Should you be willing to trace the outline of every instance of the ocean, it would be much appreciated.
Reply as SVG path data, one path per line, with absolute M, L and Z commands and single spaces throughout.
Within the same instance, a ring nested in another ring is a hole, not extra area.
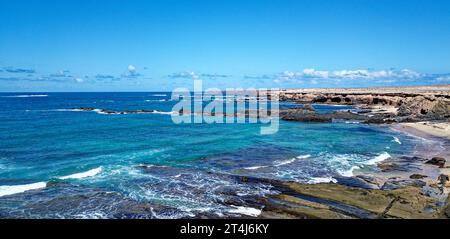
M 279 131 L 275 134 L 260 135 L 260 124 L 174 124 L 171 119 L 171 109 L 176 102 L 170 100 L 171 94 L 167 92 L 134 93 L 0 93 L 0 218 L 183 218 L 203 215 L 221 217 L 257 216 L 260 211 L 253 199 L 279 193 L 268 184 L 238 181 L 241 176 L 309 183 L 338 182 L 339 178 L 351 176 L 360 170 L 377 170 L 376 163 L 392 157 L 410 154 L 418 144 L 418 139 L 391 130 L 387 127 L 361 124 L 353 122 L 305 123 L 280 121 Z M 153 113 L 109 115 L 100 113 L 100 109 L 117 110 L 153 110 Z M 314 105 L 316 110 L 324 113 L 340 110 L 352 110 L 351 106 Z M 74 110 L 81 107 L 99 109 L 88 112 Z M 280 107 L 296 107 L 293 103 L 281 102 Z

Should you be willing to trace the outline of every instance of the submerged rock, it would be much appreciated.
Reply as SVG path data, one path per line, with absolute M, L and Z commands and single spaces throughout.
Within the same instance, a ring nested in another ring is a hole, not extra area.
M 367 120 L 367 116 L 354 113 L 347 111 L 339 111 L 331 113 L 325 114 L 321 114 L 317 113 L 309 107 L 301 107 L 303 108 L 298 108 L 282 110 L 280 112 L 280 118 L 287 121 L 310 122 L 331 122 L 334 120 L 349 120 L 362 121 Z
M 421 179 L 429 177 L 424 175 L 418 174 L 412 174 L 411 176 L 410 174 L 410 179 Z
M 443 168 L 446 162 L 446 160 L 444 158 L 440 157 L 433 157 L 432 159 L 426 162 L 426 164 L 430 164 L 438 166 L 441 168 Z
M 76 108 L 73 110 L 92 112 L 97 112 L 101 114 L 115 115 L 134 114 L 139 114 L 154 113 L 157 111 L 151 110 L 140 109 L 138 110 L 128 110 L 120 111 L 105 109 L 99 109 L 86 107 L 82 107 L 80 108 Z
M 314 109 L 313 107 L 308 104 L 307 104 L 302 107 L 290 109 L 282 110 L 280 112 L 280 118 L 283 120 L 289 121 L 308 122 L 332 122 L 332 118 L 329 117 L 325 115 L 317 114 Z

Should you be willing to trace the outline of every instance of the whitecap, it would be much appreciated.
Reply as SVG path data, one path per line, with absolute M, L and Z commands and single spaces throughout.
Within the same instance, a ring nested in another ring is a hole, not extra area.
M 59 177 L 59 179 L 64 179 L 62 180 L 69 179 L 78 179 L 95 176 L 96 175 L 102 171 L 102 169 L 101 167 L 97 167 L 99 168 L 92 169 L 85 172 L 78 173 L 72 174 L 67 176 Z
M 273 165 L 277 167 L 282 166 L 288 164 L 290 164 L 294 162 L 299 159 L 305 159 L 311 157 L 311 155 L 307 154 L 309 155 L 301 155 L 291 159 L 278 161 L 275 161 L 275 165 Z
M 158 100 L 145 100 L 145 102 L 163 102 L 168 101 L 164 99 L 160 99 Z
M 391 140 L 401 145 L 403 143 L 398 139 L 400 138 L 398 138 L 394 136 L 393 135 L 393 140 Z
M 296 161 L 298 159 L 296 158 L 291 158 L 293 159 L 279 161 L 275 161 L 275 165 L 273 165 L 277 167 L 282 166 L 288 164 L 290 164 Z
M 170 115 L 175 114 L 175 112 L 168 112 L 158 111 L 156 110 L 151 113 L 155 114 Z
M 19 95 L 7 96 L 3 96 L 1 97 L 12 98 L 23 98 L 38 97 L 48 97 L 48 95 L 41 94 L 39 95 Z
M 338 170 L 338 173 L 342 176 L 346 177 L 350 177 L 354 176 L 353 171 L 361 168 L 358 166 L 353 166 L 348 170 Z
M 252 170 L 256 170 L 261 168 L 265 168 L 269 166 L 252 166 L 250 167 L 246 167 L 243 169 Z
M 366 165 L 375 165 L 391 157 L 390 153 L 384 152 L 379 155 L 365 162 Z
M 153 94 L 148 96 L 162 97 L 166 97 L 168 95 L 164 94 Z
M 309 154 L 307 155 L 302 155 L 295 157 L 298 159 L 306 159 L 311 157 L 311 155 Z
M 260 215 L 262 211 L 262 210 L 254 208 L 238 206 L 233 206 L 234 208 L 229 210 L 230 213 L 240 214 L 249 216 L 256 217 Z
M 307 182 L 310 184 L 329 183 L 337 183 L 337 180 L 331 177 L 313 177 Z
M 84 110 L 78 109 L 57 109 L 53 111 L 64 112 L 80 112 Z
M 21 185 L 8 185 L 0 186 L 0 197 L 4 196 L 9 195 L 20 193 L 31 190 L 39 189 L 47 187 L 46 186 L 46 182 L 40 182 L 36 183 Z

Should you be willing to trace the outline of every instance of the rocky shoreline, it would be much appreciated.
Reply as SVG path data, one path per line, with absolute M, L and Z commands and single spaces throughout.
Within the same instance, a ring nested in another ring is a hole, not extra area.
M 280 113 L 282 119 L 305 122 L 309 119 L 314 119 L 314 117 L 323 118 L 330 120 L 335 119 L 356 119 L 366 123 L 377 123 L 381 124 L 388 123 L 435 121 L 449 122 L 450 118 L 450 86 L 435 89 L 431 89 L 427 91 L 414 91 L 410 90 L 402 93 L 398 92 L 393 92 L 391 88 L 361 89 L 351 89 L 298 90 L 280 91 L 278 94 L 280 101 L 286 101 L 301 104 L 321 104 L 350 105 L 354 106 L 358 109 L 357 113 L 349 114 L 334 114 L 325 116 L 317 114 L 309 107 L 305 109 L 300 108 L 285 110 Z
M 405 219 L 422 218 L 450 218 L 449 193 L 450 189 L 448 160 L 450 155 L 449 127 L 450 123 L 450 86 L 439 86 L 435 87 L 384 88 L 364 89 L 316 89 L 279 91 L 280 101 L 295 102 L 304 106 L 279 111 L 281 120 L 304 122 L 330 122 L 338 120 L 348 120 L 371 124 L 387 124 L 393 129 L 433 142 L 434 147 L 425 146 L 409 156 L 388 159 L 378 164 L 379 172 L 358 172 L 355 176 L 338 178 L 337 183 L 303 184 L 292 182 L 280 182 L 272 184 L 283 193 L 268 198 L 260 218 L 401 218 Z M 328 114 L 318 114 L 311 104 L 353 105 L 357 111 L 336 112 Z
M 270 185 L 279 193 L 260 198 L 254 198 L 240 202 L 223 202 L 227 204 L 261 209 L 260 218 L 333 218 L 366 218 L 370 219 L 385 218 L 400 218 L 404 219 L 423 218 L 450 218 L 449 194 L 450 190 L 450 167 L 448 163 L 450 157 L 450 86 L 430 87 L 351 89 L 314 89 L 281 91 L 277 93 L 280 101 L 297 103 L 297 107 L 279 110 L 279 116 L 281 120 L 311 123 L 326 123 L 338 121 L 346 121 L 368 124 L 375 124 L 421 138 L 429 144 L 418 146 L 416 152 L 400 157 L 391 157 L 377 164 L 378 171 L 369 171 L 355 170 L 354 176 L 336 178 L 337 183 L 306 184 L 249 177 L 236 175 L 236 180 L 245 183 L 261 183 Z M 319 113 L 314 108 L 314 104 L 352 105 L 355 110 Z M 152 110 L 135 110 L 117 111 L 104 109 L 78 108 L 77 111 L 93 111 L 103 114 L 137 114 L 158 113 Z M 259 117 L 258 112 L 245 112 L 243 116 Z M 199 218 L 211 218 L 215 215 L 198 215 Z M 181 114 L 190 114 L 190 112 L 177 112 Z

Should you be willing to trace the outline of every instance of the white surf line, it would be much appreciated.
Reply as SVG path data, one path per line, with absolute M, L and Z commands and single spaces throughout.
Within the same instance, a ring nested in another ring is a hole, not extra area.
M 255 217 L 259 216 L 261 214 L 262 210 L 254 208 L 238 206 L 234 206 L 233 205 L 234 209 L 230 209 L 229 212 L 232 213 L 245 215 Z
M 8 185 L 0 186 L 0 197 L 8 195 L 11 195 L 24 192 L 26 191 L 38 189 L 45 188 L 47 183 L 45 182 L 39 182 L 35 183 L 22 185 Z
M 338 170 L 338 172 L 341 176 L 346 177 L 350 177 L 354 176 L 353 171 L 361 168 L 358 166 L 352 166 L 351 169 L 345 171 L 341 170 Z
M 311 184 L 328 183 L 337 183 L 337 180 L 332 177 L 313 177 L 306 183 Z
M 391 155 L 389 153 L 385 152 L 384 152 L 379 155 L 365 162 L 366 165 L 375 165 L 381 162 L 387 160 L 385 159 L 391 158 Z
M 38 182 L 36 183 L 27 184 L 21 185 L 6 185 L 0 186 L 0 197 L 8 195 L 11 195 L 25 192 L 31 190 L 46 188 L 47 182 Z M 68 179 L 80 179 L 88 177 L 91 177 L 96 175 L 102 171 L 102 170 L 103 169 L 100 167 L 84 172 L 78 173 L 66 176 L 60 177 L 58 178 L 63 180 Z
M 394 136 L 393 135 L 393 140 L 391 140 L 401 145 L 403 143 L 398 139 L 400 138 L 398 138 Z
M 61 177 L 58 178 L 64 180 L 67 179 L 78 179 L 95 176 L 96 175 L 102 171 L 102 167 L 97 167 L 99 168 L 92 169 L 85 172 L 77 173 Z
M 307 154 L 309 155 L 301 155 L 294 158 L 288 160 L 276 161 L 275 162 L 274 166 L 277 167 L 292 163 L 299 159 L 305 159 L 311 157 L 311 155 Z
M 3 96 L 1 97 L 8 98 L 23 98 L 38 97 L 48 97 L 48 95 L 15 95 L 11 96 Z
M 256 170 L 257 169 L 269 167 L 270 166 L 254 166 L 250 167 L 246 167 L 243 169 L 252 170 Z

